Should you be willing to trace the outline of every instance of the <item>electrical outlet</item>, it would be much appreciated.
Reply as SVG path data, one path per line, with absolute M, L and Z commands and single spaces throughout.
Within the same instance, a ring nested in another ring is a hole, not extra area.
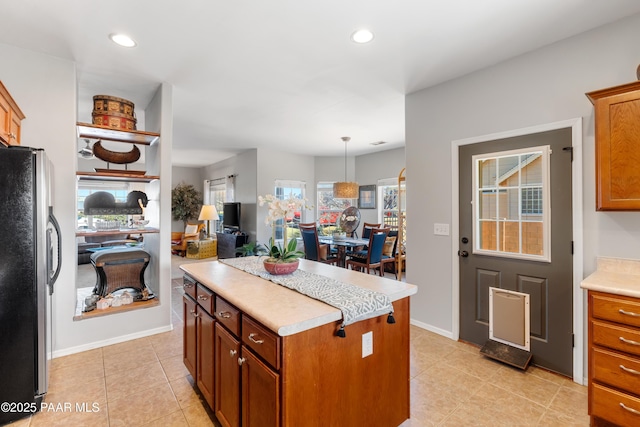
M 449 224 L 439 223 L 434 223 L 434 235 L 439 235 L 448 236 L 449 234 Z
M 362 335 L 362 358 L 364 358 L 368 356 L 373 354 L 373 335 L 372 331 L 371 331 Z

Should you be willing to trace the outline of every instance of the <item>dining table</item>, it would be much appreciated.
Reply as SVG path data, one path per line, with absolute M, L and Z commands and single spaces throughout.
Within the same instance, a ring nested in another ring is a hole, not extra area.
M 342 238 L 335 238 L 331 236 L 319 236 L 318 239 L 320 244 L 326 244 L 332 247 L 336 247 L 337 251 L 338 262 L 338 266 L 345 267 L 346 263 L 347 249 L 352 248 L 350 249 L 361 247 L 368 246 L 369 242 L 369 239 L 352 238 L 348 237 Z

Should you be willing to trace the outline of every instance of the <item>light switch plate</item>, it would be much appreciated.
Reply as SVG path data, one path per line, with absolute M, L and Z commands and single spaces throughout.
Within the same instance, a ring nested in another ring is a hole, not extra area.
M 439 235 L 448 236 L 449 234 L 449 224 L 441 223 L 434 223 L 434 235 Z
M 373 332 L 371 331 L 362 335 L 362 358 L 364 358 L 368 356 L 373 354 Z

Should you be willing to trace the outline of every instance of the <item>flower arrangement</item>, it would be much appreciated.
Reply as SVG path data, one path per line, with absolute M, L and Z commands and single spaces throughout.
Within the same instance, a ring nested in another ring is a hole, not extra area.
M 293 239 L 288 242 L 287 235 L 286 218 L 292 217 L 296 213 L 307 207 L 305 199 L 290 197 L 287 199 L 279 199 L 273 195 L 259 196 L 259 206 L 268 205 L 268 214 L 265 219 L 265 223 L 272 226 L 277 221 L 281 219 L 285 221 L 282 244 L 275 242 L 275 235 L 270 238 L 268 247 L 269 257 L 268 261 L 275 262 L 293 262 L 304 256 L 304 252 L 297 250 L 297 240 Z

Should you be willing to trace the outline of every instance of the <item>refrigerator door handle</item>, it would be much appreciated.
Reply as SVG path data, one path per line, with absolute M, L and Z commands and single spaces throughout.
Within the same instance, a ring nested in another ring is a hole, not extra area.
M 48 270 L 49 282 L 49 294 L 52 295 L 54 290 L 53 287 L 57 279 L 60 272 L 61 266 L 61 251 L 62 247 L 61 240 L 61 233 L 59 224 L 53 213 L 53 207 L 49 207 L 49 221 L 55 229 L 57 234 L 57 264 L 56 268 L 53 272 L 49 266 Z M 48 264 L 50 263 L 52 255 L 48 249 L 49 253 L 48 254 L 49 260 Z M 47 240 L 50 240 L 50 229 L 47 235 Z M 47 247 L 50 248 L 50 242 L 48 242 Z

